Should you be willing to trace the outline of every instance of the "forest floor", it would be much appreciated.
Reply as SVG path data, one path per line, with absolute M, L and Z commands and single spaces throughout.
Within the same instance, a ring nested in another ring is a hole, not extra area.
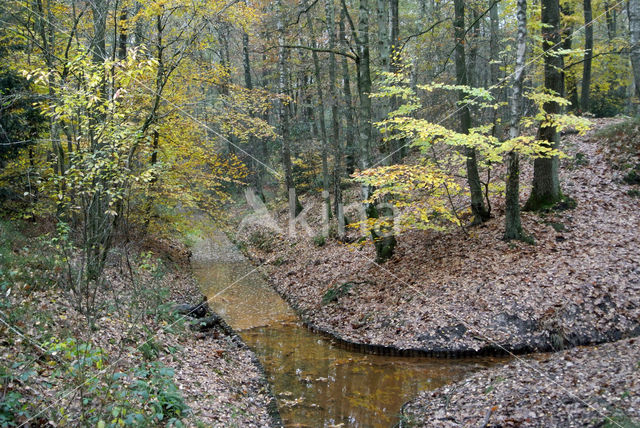
M 0 283 L 2 287 L 0 339 L 0 426 L 110 426 L 156 426 L 162 422 L 174 426 L 247 426 L 264 427 L 274 425 L 269 409 L 275 405 L 263 372 L 253 353 L 235 334 L 220 326 L 201 332 L 190 329 L 191 320 L 176 312 L 176 304 L 200 303 L 202 295 L 190 272 L 188 251 L 179 243 L 147 238 L 128 248 L 118 247 L 109 258 L 104 276 L 106 280 L 96 299 L 100 307 L 93 322 L 72 307 L 73 296 L 63 292 L 59 285 L 61 266 L 50 261 L 47 247 L 40 238 L 23 236 L 10 222 L 0 223 L 0 236 L 4 239 L 0 249 Z
M 624 122 L 620 119 L 594 120 L 594 128 L 586 136 L 570 135 L 563 136 L 562 149 L 568 156 L 561 161 L 561 179 L 563 192 L 578 204 L 574 207 L 561 206 L 543 213 L 523 212 L 523 227 L 535 240 L 535 245 L 503 241 L 504 205 L 498 196 L 493 197 L 493 218 L 481 226 L 470 229 L 468 235 L 459 230 L 451 232 L 408 232 L 399 236 L 394 258 L 381 265 L 375 263 L 373 245 L 346 245 L 335 240 L 301 236 L 291 239 L 256 225 L 243 228 L 235 239 L 267 276 L 276 290 L 286 298 L 309 324 L 332 335 L 353 342 L 458 354 L 472 354 L 478 351 L 528 352 L 563 349 L 571 346 L 612 341 L 640 334 L 640 215 L 637 185 L 633 185 L 633 167 L 640 172 L 640 138 L 638 122 Z M 521 179 L 525 199 L 532 174 L 531 166 L 523 161 Z M 285 210 L 282 206 L 277 220 L 286 231 Z M 309 224 L 318 227 L 310 214 Z
M 454 384 L 431 391 L 425 391 L 403 407 L 402 427 L 581 427 L 631 428 L 640 426 L 640 342 L 636 339 L 626 339 L 617 342 L 584 348 L 580 347 L 554 354 L 538 354 L 535 358 L 515 359 L 507 365 L 482 371 Z

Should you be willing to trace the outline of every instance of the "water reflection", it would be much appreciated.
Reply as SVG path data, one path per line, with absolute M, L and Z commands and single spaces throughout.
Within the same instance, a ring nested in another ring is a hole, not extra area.
M 310 332 L 300 324 L 297 317 L 288 306 L 253 269 L 249 263 L 238 258 L 237 251 L 223 240 L 214 250 L 207 249 L 213 257 L 202 257 L 202 248 L 194 264 L 194 271 L 214 310 L 222 315 L 256 353 L 264 366 L 278 400 L 280 412 L 286 425 L 292 427 L 344 426 L 357 427 L 388 427 L 396 422 L 401 405 L 422 390 L 435 388 L 457 380 L 473 371 L 493 364 L 496 360 L 488 359 L 444 360 L 440 359 L 386 357 L 350 352 L 335 346 L 330 340 Z M 225 261 L 220 255 L 220 251 L 230 251 L 234 254 Z
M 259 355 L 268 373 L 271 382 L 280 402 L 281 413 L 285 422 L 290 426 L 300 423 L 310 426 L 329 426 L 343 423 L 347 426 L 360 427 L 389 427 L 394 422 L 402 404 L 421 390 L 435 388 L 458 379 L 473 370 L 487 365 L 490 361 L 467 360 L 440 360 L 421 358 L 400 358 L 361 354 L 338 348 L 328 340 L 317 336 L 298 324 L 290 323 L 279 323 L 266 327 L 261 327 L 242 332 L 242 336 Z

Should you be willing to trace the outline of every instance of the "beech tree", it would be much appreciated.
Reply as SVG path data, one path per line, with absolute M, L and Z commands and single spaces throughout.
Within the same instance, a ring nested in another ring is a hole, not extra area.
M 564 82 L 562 70 L 564 66 L 563 56 L 560 52 L 561 48 L 560 8 L 558 0 L 541 0 L 541 12 L 542 34 L 544 57 L 544 88 L 553 95 L 563 96 L 564 91 Z M 531 194 L 525 206 L 526 210 L 536 210 L 551 206 L 562 199 L 559 177 L 559 159 L 555 157 L 539 158 L 534 160 L 534 175 Z M 557 149 L 559 142 L 559 136 L 555 125 L 543 122 L 538 131 L 538 138 L 547 141 L 550 149 Z M 560 114 L 560 106 L 556 100 L 551 100 L 544 105 L 544 110 L 548 115 Z
M 466 159 L 467 179 L 471 196 L 471 208 L 473 216 L 473 222 L 477 224 L 485 221 L 489 219 L 490 215 L 489 211 L 485 207 L 478 169 L 476 149 L 473 147 L 466 148 Z M 455 16 L 454 22 L 455 44 L 455 55 L 456 83 L 462 86 L 466 86 L 468 82 L 467 74 L 468 74 L 465 57 L 465 7 L 464 0 L 454 0 Z M 460 128 L 462 133 L 467 134 L 471 126 L 471 116 L 468 105 L 464 104 L 459 109 Z M 465 93 L 461 90 L 459 94 L 460 101 L 464 102 Z
M 630 56 L 633 69 L 634 84 L 636 97 L 640 98 L 640 0 L 628 0 L 628 12 L 630 41 Z
M 576 110 L 597 114 L 624 112 L 627 92 L 638 75 L 640 30 L 637 0 L 630 0 L 626 16 L 612 1 L 572 0 L 559 5 L 558 0 L 543 0 L 540 12 L 528 10 L 528 32 L 542 34 L 542 46 L 534 36 L 521 40 L 518 2 L 448 0 L 434 3 L 368 0 L 276 1 L 153 1 L 148 4 L 99 0 L 88 4 L 56 0 L 29 5 L 13 1 L 5 2 L 0 12 L 9 25 L 0 29 L 0 45 L 6 45 L 2 65 L 17 73 L 47 70 L 48 78 L 37 89 L 58 103 L 64 89 L 81 83 L 70 70 L 73 60 L 87 54 L 95 65 L 127 60 L 134 52 L 154 61 L 153 67 L 138 78 L 147 90 L 138 94 L 135 122 L 138 127 L 127 156 L 128 168 L 144 164 L 152 172 L 149 182 L 132 184 L 131 204 L 117 203 L 118 222 L 125 211 L 151 229 L 163 223 L 178 205 L 216 210 L 213 194 L 222 201 L 242 186 L 249 186 L 264 199 L 290 199 L 290 215 L 300 214 L 303 202 L 321 198 L 324 216 L 342 224 L 342 203 L 363 202 L 368 232 L 380 261 L 392 256 L 396 234 L 412 222 L 392 218 L 393 211 L 412 210 L 397 195 L 416 203 L 415 220 L 439 225 L 470 227 L 490 219 L 494 199 L 500 207 L 506 197 L 505 239 L 523 238 L 518 222 L 519 166 L 527 156 L 533 158 L 534 178 L 526 209 L 548 208 L 562 198 L 558 172 L 559 133 L 569 121 L 560 119 L 568 97 Z M 43 143 L 33 147 L 33 162 L 49 164 L 53 172 L 63 178 L 72 165 L 76 139 L 82 132 L 72 121 L 48 119 L 47 129 L 34 131 Z M 234 165 L 225 193 L 219 186 L 205 187 L 203 170 L 221 172 L 211 165 Z M 430 191 L 389 183 L 376 167 L 387 167 L 386 173 L 399 179 L 417 174 Z M 99 96 L 112 97 L 119 93 L 111 74 L 105 73 Z M 21 34 L 20 43 L 7 44 L 6 28 Z M 198 177 L 192 187 L 180 172 L 180 165 Z M 109 114 L 94 109 L 93 121 L 100 124 Z M 360 181 L 360 195 L 348 190 L 353 178 Z M 57 191 L 65 194 L 66 178 L 56 181 Z M 506 176 L 498 165 L 507 160 L 510 167 Z M 18 153 L 20 163 L 28 161 L 28 152 Z M 455 180 L 466 183 L 464 192 L 453 185 Z M 522 56 L 528 48 L 533 53 L 527 63 Z M 191 190 L 207 188 L 211 196 Z M 435 192 L 431 187 L 436 183 L 444 187 Z M 427 208 L 426 199 L 437 208 Z
M 513 81 L 511 105 L 511 113 L 509 137 L 515 140 L 519 135 L 519 123 L 522 115 L 523 99 L 523 86 L 525 74 L 525 70 L 527 27 L 527 5 L 526 0 L 518 0 L 517 7 L 517 25 L 518 29 L 516 43 L 516 62 Z M 520 155 L 517 150 L 512 150 L 508 153 L 505 204 L 505 227 L 504 240 L 521 240 L 525 238 L 521 223 L 519 195 L 520 197 Z
M 593 17 L 591 0 L 584 0 L 583 3 L 585 30 L 584 61 L 583 65 L 582 88 L 581 105 L 582 111 L 587 112 L 590 110 L 590 101 L 591 79 L 592 66 L 593 48 L 593 25 L 592 21 Z

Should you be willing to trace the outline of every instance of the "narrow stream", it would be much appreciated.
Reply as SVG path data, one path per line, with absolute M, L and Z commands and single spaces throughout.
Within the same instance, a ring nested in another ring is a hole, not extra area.
M 390 427 L 398 421 L 398 414 L 403 403 L 422 390 L 431 389 L 456 381 L 476 370 L 492 365 L 496 360 L 485 358 L 449 360 L 426 358 L 386 357 L 348 351 L 340 348 L 330 340 L 306 329 L 289 306 L 262 278 L 223 234 L 216 234 L 213 238 L 199 242 L 194 249 L 193 265 L 195 274 L 204 292 L 210 298 L 210 306 L 228 322 L 254 351 L 264 366 L 276 397 L 283 421 L 287 427 Z

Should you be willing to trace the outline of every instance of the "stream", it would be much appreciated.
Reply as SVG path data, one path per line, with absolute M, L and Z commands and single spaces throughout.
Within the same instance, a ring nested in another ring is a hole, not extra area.
M 193 248 L 193 265 L 194 273 L 213 310 L 224 318 L 228 323 L 254 351 L 264 367 L 276 398 L 283 423 L 288 427 L 389 427 L 397 423 L 402 404 L 423 390 L 433 389 L 458 380 L 477 370 L 494 364 L 497 360 L 489 358 L 451 359 L 392 357 L 365 354 L 341 349 L 331 339 L 312 332 L 305 327 L 294 312 L 222 233 L 216 233 L 211 238 L 199 241 Z

